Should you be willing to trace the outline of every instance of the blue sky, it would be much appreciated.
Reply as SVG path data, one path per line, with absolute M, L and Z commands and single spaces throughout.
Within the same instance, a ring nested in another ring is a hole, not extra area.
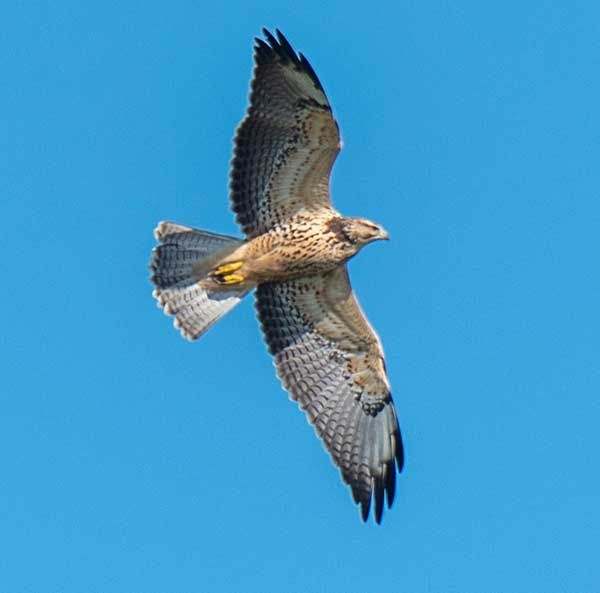
M 155 593 L 205 591 L 362 593 L 381 590 L 417 593 L 594 593 L 600 589 L 599 548 L 600 296 L 600 9 L 595 2 L 327 2 L 234 2 L 224 5 L 176 1 L 172 2 L 3 3 L 0 161 L 2 306 L 0 424 L 0 591 L 15 593 Z M 335 205 L 345 214 L 365 216 L 385 224 L 393 240 L 368 247 L 351 263 L 352 284 L 383 341 L 405 441 L 407 459 L 394 506 L 380 526 L 364 523 L 309 425 L 280 388 L 260 335 L 250 298 L 196 344 L 183 342 L 151 300 L 147 266 L 156 221 L 170 219 L 226 233 L 237 233 L 226 199 L 232 134 L 246 106 L 253 37 L 265 26 L 278 27 L 310 59 L 330 98 L 346 144 L 332 175 Z

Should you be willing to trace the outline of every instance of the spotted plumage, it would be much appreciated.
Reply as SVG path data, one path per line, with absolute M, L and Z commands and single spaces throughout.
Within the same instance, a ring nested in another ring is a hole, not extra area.
M 373 499 L 375 520 L 380 523 L 386 498 L 389 507 L 394 499 L 396 472 L 403 468 L 403 449 L 380 341 L 363 314 L 351 288 L 346 262 L 368 243 L 388 237 L 379 225 L 361 218 L 344 217 L 334 210 L 329 197 L 329 174 L 341 146 L 338 126 L 320 81 L 304 56 L 295 52 L 279 30 L 276 37 L 264 29 L 265 40 L 256 39 L 254 76 L 251 83 L 250 104 L 236 135 L 230 182 L 232 207 L 246 239 L 241 240 L 171 223 L 161 223 L 156 232 L 157 242 L 151 265 L 157 300 L 187 339 L 196 339 L 252 290 L 256 291 L 256 305 L 261 326 L 283 386 L 305 412 L 348 485 L 365 521 Z

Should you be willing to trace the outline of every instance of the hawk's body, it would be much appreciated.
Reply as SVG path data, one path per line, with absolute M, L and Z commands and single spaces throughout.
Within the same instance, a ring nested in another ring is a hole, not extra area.
M 341 146 L 338 127 L 320 82 L 302 54 L 297 55 L 280 32 L 277 40 L 265 29 L 268 44 L 257 38 L 256 63 L 248 112 L 237 132 L 231 178 L 233 208 L 247 239 L 243 241 L 171 223 L 161 223 L 156 232 L 159 242 L 153 260 L 155 295 L 185 336 L 194 340 L 241 300 L 245 294 L 256 287 L 257 308 L 264 335 L 284 386 L 305 411 L 359 503 L 365 520 L 374 494 L 376 521 L 381 519 L 385 491 L 389 507 L 394 497 L 396 468 L 401 471 L 403 460 L 402 445 L 379 339 L 364 316 L 351 288 L 345 262 L 371 241 L 388 238 L 380 226 L 364 219 L 343 217 L 333 209 L 329 196 L 329 173 Z
M 233 252 L 220 259 L 213 267 L 217 268 L 238 261 L 244 263 L 235 271 L 245 279 L 239 285 L 253 287 L 259 283 L 287 280 L 299 277 L 332 271 L 337 268 L 355 254 L 362 245 L 348 240 L 344 235 L 343 227 L 356 222 L 352 219 L 343 219 L 332 210 L 322 210 L 310 213 L 298 213 L 284 223 L 242 244 Z

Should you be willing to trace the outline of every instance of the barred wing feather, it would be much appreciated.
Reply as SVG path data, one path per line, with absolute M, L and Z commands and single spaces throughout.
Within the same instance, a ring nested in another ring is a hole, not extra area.
M 254 76 L 251 83 L 250 104 L 246 115 L 239 127 L 236 134 L 230 182 L 232 208 L 244 233 L 251 238 L 266 232 L 304 208 L 311 209 L 330 208 L 329 189 L 329 174 L 340 148 L 339 130 L 323 88 L 312 68 L 304 56 L 296 53 L 282 34 L 277 30 L 277 39 L 265 29 L 264 33 L 268 42 L 256 38 Z
M 390 507 L 394 498 L 396 470 L 401 471 L 403 463 L 403 452 L 399 426 L 386 375 L 382 350 L 377 336 L 362 313 L 350 286 L 346 267 L 342 266 L 334 272 L 280 283 L 263 284 L 257 288 L 257 308 L 265 338 L 284 386 L 305 412 L 352 492 L 355 502 L 360 504 L 363 520 L 367 518 L 373 497 L 375 520 L 380 523 L 385 499 Z

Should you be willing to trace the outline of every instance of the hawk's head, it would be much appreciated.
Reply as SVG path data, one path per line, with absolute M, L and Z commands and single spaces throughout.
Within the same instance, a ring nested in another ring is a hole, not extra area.
M 339 234 L 347 241 L 358 247 L 361 247 L 375 240 L 380 240 L 389 239 L 389 235 L 384 228 L 369 220 L 355 217 L 338 218 L 336 224 L 332 224 L 332 230 Z M 333 228 L 335 226 L 338 228 Z

